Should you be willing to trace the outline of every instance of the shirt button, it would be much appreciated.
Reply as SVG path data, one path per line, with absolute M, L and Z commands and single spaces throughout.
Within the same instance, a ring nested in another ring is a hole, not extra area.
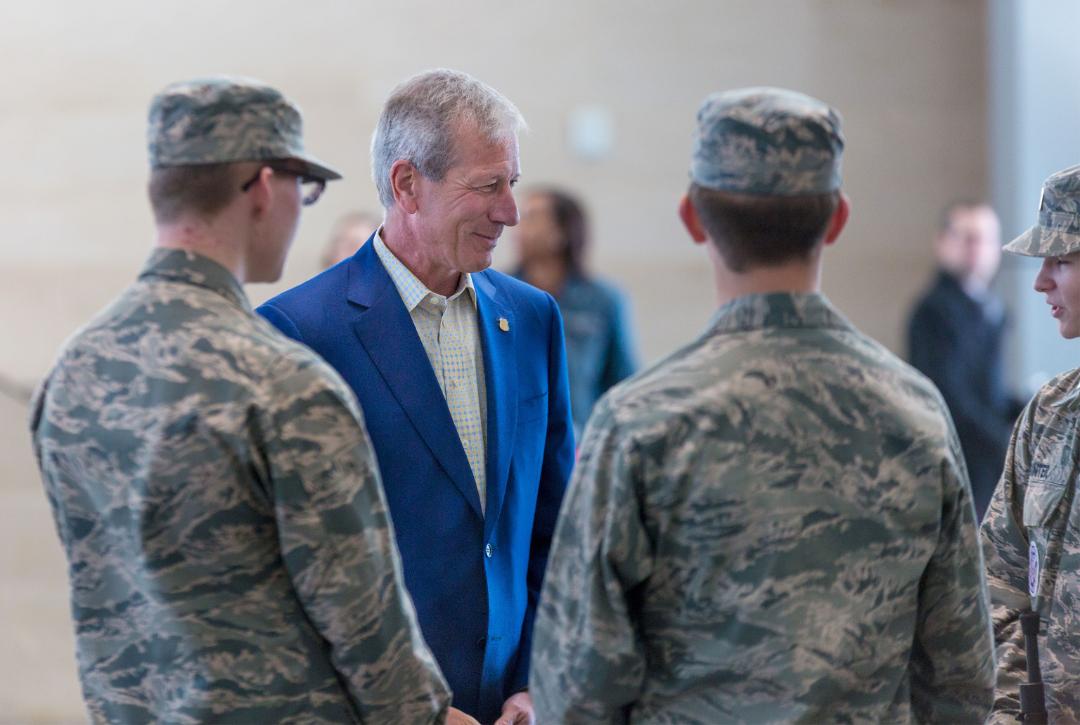
M 487 558 L 493 557 L 494 547 L 491 543 L 487 543 L 485 547 L 485 554 Z

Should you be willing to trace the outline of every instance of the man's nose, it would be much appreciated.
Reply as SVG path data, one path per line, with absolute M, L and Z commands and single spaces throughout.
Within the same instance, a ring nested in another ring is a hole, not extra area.
M 520 219 L 518 208 L 511 187 L 507 184 L 500 193 L 491 215 L 491 220 L 505 226 L 513 226 L 517 225 Z

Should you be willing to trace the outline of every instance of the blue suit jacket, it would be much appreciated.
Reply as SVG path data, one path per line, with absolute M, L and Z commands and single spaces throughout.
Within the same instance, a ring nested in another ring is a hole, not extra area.
M 358 396 L 377 457 L 410 590 L 424 635 L 454 693 L 454 705 L 487 723 L 497 718 L 506 697 L 527 685 L 532 626 L 553 530 L 572 465 L 574 449 L 561 317 L 551 296 L 492 269 L 473 275 L 485 372 L 487 407 L 487 515 L 482 514 L 477 487 L 446 403 L 411 318 L 370 240 L 352 257 L 258 307 L 258 312 L 289 336 L 311 347 L 337 369 Z M 507 320 L 508 331 L 501 330 L 500 318 Z

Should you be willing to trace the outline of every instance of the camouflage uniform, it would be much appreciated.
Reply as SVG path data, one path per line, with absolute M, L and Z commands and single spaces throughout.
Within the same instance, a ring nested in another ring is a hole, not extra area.
M 850 325 L 818 292 L 740 296 L 720 308 L 707 332 L 695 342 L 607 394 L 591 417 L 554 539 L 536 624 L 531 686 L 539 723 L 672 723 L 880 721 L 979 722 L 989 709 L 994 668 L 989 613 L 970 491 L 958 442 L 942 398 L 927 380 Z M 792 121 L 813 114 L 820 138 L 839 143 L 820 102 L 757 91 L 733 97 L 736 105 L 763 96 L 768 120 L 793 146 L 770 157 L 797 167 L 784 173 L 715 173 L 707 166 L 694 169 L 695 184 L 716 179 L 718 188 L 798 194 L 835 188 L 839 178 L 797 153 L 807 134 Z M 731 148 L 731 134 L 746 140 L 744 114 L 738 119 L 704 155 Z M 733 98 L 710 98 L 699 117 L 709 125 Z M 737 147 L 775 152 L 773 131 L 763 130 L 762 142 Z
M 1039 660 L 1050 722 L 1080 722 L 1080 638 L 1077 627 L 1080 609 L 1080 511 L 1074 506 L 1080 457 L 1080 369 L 1075 369 L 1053 378 L 1035 395 L 1014 427 L 1003 473 L 982 525 L 998 657 L 997 683 L 992 722 L 1015 722 L 1020 711 L 1019 685 L 1026 680 L 1026 657 L 1019 615 L 1030 608 L 1040 613 Z M 1008 252 L 1045 258 L 1080 251 L 1080 165 L 1053 174 L 1044 184 L 1037 224 L 1004 247 Z
M 731 721 L 978 721 L 988 709 L 993 663 L 984 583 L 972 503 L 955 434 L 939 395 L 927 381 L 847 323 L 819 294 L 740 297 L 720 310 L 706 335 L 605 398 L 589 424 L 550 558 L 534 643 L 532 690 L 542 722 L 617 722 L 626 705 L 633 722 L 716 723 Z
M 1026 655 L 1018 616 L 1030 607 L 1029 576 L 1033 574 L 1040 591 L 1036 607 L 1043 619 L 1040 640 L 1040 662 L 1048 712 L 1053 722 L 1080 722 L 1080 640 L 1076 637 L 1080 595 L 1080 517 L 1074 509 L 1080 434 L 1080 368 L 1058 376 L 1043 387 L 1026 408 L 1014 430 L 1001 479 L 982 526 L 998 653 L 998 670 L 993 722 L 1014 722 L 1019 713 L 1019 685 L 1026 680 Z
M 226 270 L 205 258 L 174 250 L 157 250 L 134 286 L 69 342 L 38 394 L 32 426 L 35 448 L 70 567 L 79 666 L 89 710 L 95 720 L 195 722 L 214 720 L 259 722 L 368 720 L 387 722 L 430 722 L 448 701 L 441 678 L 420 635 L 406 594 L 374 457 L 350 392 L 335 374 L 311 352 L 281 336 L 252 311 L 238 283 Z
M 35 452 L 69 564 L 79 672 L 89 712 L 94 721 L 193 723 L 430 722 L 443 720 L 450 696 L 420 632 L 407 594 L 374 455 L 352 394 L 336 374 L 311 351 L 284 337 L 253 312 L 239 283 L 227 269 L 205 257 L 179 250 L 157 249 L 136 283 L 68 343 L 36 394 L 31 423 Z M 183 113 L 162 128 L 153 116 L 174 101 L 159 97 L 152 112 L 151 137 L 163 151 L 185 143 Z M 173 92 L 204 94 L 214 115 L 237 107 L 224 102 L 247 87 L 216 81 Z M 250 127 L 285 101 L 265 96 L 239 113 Z M 299 138 L 285 138 L 278 152 L 299 154 Z M 201 161 L 215 162 L 215 146 L 202 144 Z M 308 167 L 311 174 L 330 179 L 330 170 Z

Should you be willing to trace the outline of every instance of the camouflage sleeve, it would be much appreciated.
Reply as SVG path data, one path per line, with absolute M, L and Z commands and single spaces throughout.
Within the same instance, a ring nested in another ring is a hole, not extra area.
M 429 723 L 443 720 L 449 701 L 447 686 L 422 637 L 411 600 L 405 590 L 402 569 L 372 447 L 351 393 L 331 370 L 302 351 L 283 357 L 269 378 L 275 381 L 273 399 L 266 401 L 262 426 L 283 561 L 306 613 L 327 643 L 331 659 L 365 723 Z
M 654 558 L 653 547 L 642 521 L 637 490 L 639 463 L 632 441 L 621 437 L 603 402 L 586 432 L 581 452 L 557 526 L 536 624 L 530 683 L 538 723 L 601 723 L 624 722 L 626 708 L 638 698 L 645 671 L 645 652 L 634 620 L 633 593 L 651 574 Z
M 1029 457 L 1026 431 L 1030 431 L 1035 405 L 1034 400 L 1024 411 L 1014 427 L 1003 473 L 982 523 L 981 534 L 985 554 L 997 652 L 997 668 L 993 710 L 988 722 L 1013 723 L 1020 715 L 1019 686 L 1026 679 L 1026 659 L 1019 615 L 1031 606 L 1028 591 L 1028 538 L 1023 525 L 1023 507 Z
M 987 587 L 972 498 L 959 444 L 950 424 L 950 457 L 941 464 L 942 516 L 937 545 L 920 582 L 918 618 L 911 664 L 912 702 L 916 716 L 921 722 L 981 723 L 990 710 L 993 688 L 994 656 Z

